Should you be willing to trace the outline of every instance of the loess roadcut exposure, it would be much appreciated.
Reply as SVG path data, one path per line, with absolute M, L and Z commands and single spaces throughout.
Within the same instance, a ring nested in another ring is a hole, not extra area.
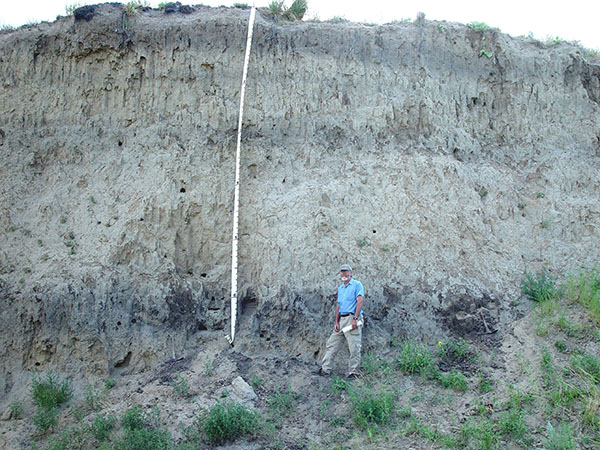
M 566 43 L 551 46 L 454 23 L 419 21 L 375 26 L 344 22 L 284 22 L 259 10 L 250 55 L 242 135 L 240 203 L 239 312 L 237 351 L 251 353 L 261 349 L 281 351 L 306 363 L 316 362 L 332 324 L 339 265 L 349 263 L 365 288 L 365 345 L 377 351 L 406 336 L 431 343 L 431 336 L 457 336 L 502 341 L 505 326 L 521 314 L 513 304 L 521 296 L 519 284 L 525 271 L 549 270 L 564 273 L 597 264 L 600 247 L 600 66 L 587 62 L 580 47 Z M 104 375 L 147 370 L 158 362 L 200 351 L 208 340 L 229 333 L 232 222 L 236 133 L 249 10 L 240 8 L 179 7 L 170 11 L 144 8 L 129 16 L 120 4 L 102 4 L 80 10 L 74 16 L 0 33 L 0 399 L 6 400 L 26 374 L 47 370 Z

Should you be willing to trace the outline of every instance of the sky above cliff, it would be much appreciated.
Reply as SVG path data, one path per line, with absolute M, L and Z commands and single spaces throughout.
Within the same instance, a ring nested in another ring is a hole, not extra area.
M 600 2 L 591 2 L 587 0 L 573 0 L 566 2 L 507 0 L 492 2 L 477 0 L 405 0 L 401 1 L 379 0 L 308 0 L 309 10 L 306 17 L 326 20 L 336 16 L 357 22 L 382 23 L 405 19 L 414 19 L 418 12 L 424 12 L 427 19 L 467 23 L 475 21 L 484 22 L 514 36 L 532 34 L 538 39 L 543 40 L 548 37 L 579 41 L 586 47 L 600 49 L 600 37 L 597 21 L 600 16 Z M 99 3 L 99 0 L 21 0 L 3 5 L 0 15 L 0 25 L 18 26 L 29 22 L 52 21 L 59 15 L 65 15 L 65 5 Z M 181 3 L 196 4 L 200 3 L 211 6 L 232 6 L 235 1 L 223 0 L 186 1 Z M 272 0 L 257 0 L 255 6 L 267 6 Z M 155 7 L 160 1 L 152 0 L 148 3 Z M 292 0 L 285 0 L 286 5 L 291 4 Z M 244 3 L 253 4 L 252 0 L 248 0 Z

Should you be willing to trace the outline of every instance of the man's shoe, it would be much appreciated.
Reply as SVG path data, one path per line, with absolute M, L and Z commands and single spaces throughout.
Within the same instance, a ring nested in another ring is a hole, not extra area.
M 322 370 L 324 369 L 320 368 L 317 370 L 312 371 L 313 376 L 314 375 L 325 376 L 330 376 L 330 373 L 324 371 Z
M 348 381 L 349 380 L 352 380 L 358 378 L 358 375 L 354 373 L 352 373 L 347 376 Z

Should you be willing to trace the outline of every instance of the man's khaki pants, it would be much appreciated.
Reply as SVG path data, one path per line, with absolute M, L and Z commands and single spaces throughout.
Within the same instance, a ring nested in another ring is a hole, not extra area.
M 322 368 L 323 372 L 330 373 L 333 369 L 333 359 L 342 346 L 345 340 L 347 341 L 350 354 L 348 365 L 348 374 L 357 374 L 361 359 L 361 349 L 362 325 L 356 329 L 350 331 L 345 334 L 341 332 L 333 332 L 327 341 L 326 346 L 326 351 L 322 361 Z M 353 315 L 341 317 L 339 322 L 340 330 L 347 326 L 352 324 Z

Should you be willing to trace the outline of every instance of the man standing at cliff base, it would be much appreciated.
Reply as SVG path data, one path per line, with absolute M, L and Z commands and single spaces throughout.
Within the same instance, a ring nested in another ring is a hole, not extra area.
M 334 330 L 327 341 L 325 354 L 323 358 L 321 368 L 312 373 L 323 376 L 329 376 L 333 368 L 333 359 L 345 341 L 347 342 L 350 354 L 348 365 L 348 379 L 356 378 L 361 359 L 362 320 L 362 308 L 364 297 L 364 291 L 362 283 L 352 279 L 352 268 L 348 265 L 343 265 L 340 269 L 340 275 L 342 283 L 338 288 L 337 295 L 337 303 L 335 317 Z

